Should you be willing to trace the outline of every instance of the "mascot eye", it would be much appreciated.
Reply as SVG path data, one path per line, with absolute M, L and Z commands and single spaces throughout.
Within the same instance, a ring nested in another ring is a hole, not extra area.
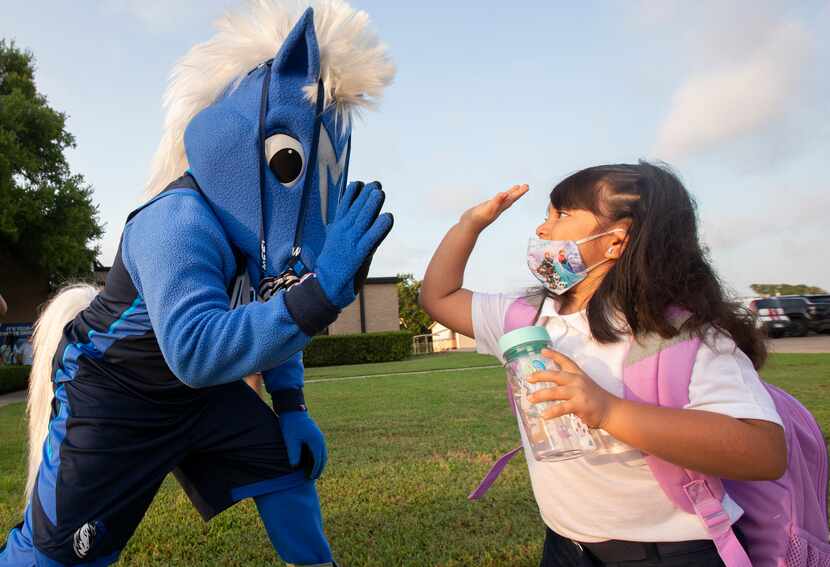
M 277 134 L 265 139 L 265 156 L 271 170 L 280 182 L 287 187 L 292 187 L 302 174 L 304 166 L 304 159 L 303 148 L 299 141 L 285 134 Z

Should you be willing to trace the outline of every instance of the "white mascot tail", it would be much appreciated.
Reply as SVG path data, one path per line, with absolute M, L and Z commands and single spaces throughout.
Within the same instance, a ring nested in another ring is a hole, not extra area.
M 48 304 L 35 324 L 33 339 L 34 359 L 29 381 L 28 401 L 27 406 L 29 439 L 28 474 L 25 495 L 27 503 L 33 489 L 42 458 L 44 440 L 47 436 L 53 396 L 52 377 L 52 360 L 60 343 L 65 325 L 90 304 L 98 292 L 98 288 L 85 284 L 75 284 L 63 288 Z

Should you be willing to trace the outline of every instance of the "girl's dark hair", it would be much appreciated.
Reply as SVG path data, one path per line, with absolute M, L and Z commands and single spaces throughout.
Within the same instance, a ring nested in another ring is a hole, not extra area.
M 550 194 L 551 205 L 556 209 L 587 210 L 595 214 L 604 227 L 625 219 L 630 220 L 627 245 L 620 258 L 609 271 L 588 303 L 587 316 L 593 338 L 602 343 L 617 342 L 624 333 L 640 334 L 655 333 L 670 339 L 684 330 L 702 336 L 707 327 L 712 326 L 728 334 L 751 360 L 756 368 L 761 368 L 766 358 L 766 347 L 749 311 L 727 297 L 698 237 L 696 204 L 677 176 L 666 166 L 641 161 L 637 164 L 602 165 L 585 169 L 571 175 L 558 184 Z M 670 307 L 679 307 L 690 313 L 689 319 L 678 329 L 666 318 Z M 627 329 L 616 313 L 622 313 Z

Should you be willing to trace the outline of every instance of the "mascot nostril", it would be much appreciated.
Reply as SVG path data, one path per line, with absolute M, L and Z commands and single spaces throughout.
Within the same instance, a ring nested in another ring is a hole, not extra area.
M 272 0 L 258 0 L 220 20 L 215 37 L 192 48 L 175 69 L 166 96 L 165 128 L 146 190 L 146 202 L 129 215 L 111 271 L 102 291 L 84 284 L 61 290 L 38 320 L 29 401 L 29 476 L 23 524 L 13 530 L 0 554 L 0 565 L 107 565 L 116 561 L 168 472 L 173 472 L 205 520 L 246 498 L 253 498 L 274 547 L 287 564 L 334 565 L 324 532 L 315 483 L 328 459 L 323 435 L 308 413 L 303 394 L 302 348 L 354 300 L 373 254 L 393 226 L 391 214 L 380 212 L 385 197 L 379 183 L 347 183 L 353 112 L 375 103 L 394 76 L 394 67 L 368 24 L 368 17 L 340 0 L 321 1 L 301 12 Z M 242 377 L 262 372 L 273 409 L 252 394 Z M 75 427 L 77 416 L 95 416 L 93 427 Z M 61 471 L 97 482 L 68 483 Z M 86 451 L 63 450 L 81 445 Z

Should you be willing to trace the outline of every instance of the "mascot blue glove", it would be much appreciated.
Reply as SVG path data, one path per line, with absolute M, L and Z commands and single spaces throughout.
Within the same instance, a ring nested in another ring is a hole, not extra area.
M 290 310 L 294 306 L 298 313 L 311 302 L 316 302 L 318 309 L 323 305 L 328 314 L 323 320 L 327 322 L 354 300 L 367 275 L 372 255 L 393 227 L 393 217 L 390 213 L 379 214 L 386 197 L 377 181 L 364 186 L 361 182 L 350 183 L 338 204 L 333 220 L 326 228 L 326 238 L 316 262 L 315 269 L 286 292 L 286 303 Z M 277 370 L 266 373 L 266 386 L 271 394 L 274 408 L 280 418 L 289 459 L 292 466 L 301 466 L 312 480 L 320 477 L 327 461 L 327 451 L 323 434 L 308 414 L 301 388 L 277 389 L 291 373 L 287 363 Z M 321 323 L 303 329 L 310 335 L 316 334 Z M 307 321 L 308 319 L 298 315 L 298 320 Z M 303 374 L 300 360 L 299 375 Z
M 327 452 L 323 434 L 310 416 L 303 395 L 302 388 L 292 387 L 284 389 L 275 389 L 282 387 L 287 377 L 294 384 L 302 380 L 303 372 L 302 355 L 298 352 L 287 362 L 265 373 L 266 389 L 271 393 L 273 409 L 278 415 L 290 465 L 296 468 L 302 468 L 309 479 L 316 480 L 321 475 L 327 461 Z
M 373 253 L 392 228 L 393 218 L 390 213 L 379 214 L 385 199 L 380 183 L 374 182 L 365 186 L 359 182 L 352 182 L 348 187 L 337 209 L 334 222 L 328 226 L 327 236 L 317 263 L 316 270 L 320 285 L 327 298 L 338 308 L 343 308 L 351 303 L 362 285 L 368 271 L 368 263 Z
M 318 306 L 325 305 L 330 315 L 336 315 L 344 307 L 353 302 L 367 274 L 372 254 L 389 233 L 393 225 L 393 217 L 390 213 L 379 214 L 386 197 L 377 181 L 369 184 L 354 182 L 349 184 L 337 207 L 333 220 L 326 228 L 326 238 L 315 266 L 315 271 L 306 276 L 286 292 L 286 302 L 290 309 L 293 304 L 298 312 L 315 299 Z M 319 478 L 328 459 L 324 436 L 314 421 L 309 417 L 301 389 L 275 389 L 290 375 L 289 364 L 284 364 L 275 372 L 266 373 L 266 386 L 271 394 L 274 408 L 280 418 L 290 463 L 294 466 L 302 466 L 313 480 Z M 310 327 L 305 331 L 312 335 L 317 332 L 317 327 Z M 298 373 L 302 373 L 301 361 L 294 361 L 300 365 Z
M 280 420 L 288 454 L 290 464 L 296 467 L 302 464 L 307 468 L 307 473 L 311 479 L 317 479 L 321 475 L 327 461 L 327 451 L 323 434 L 314 421 L 309 416 L 307 412 L 299 410 L 280 414 Z M 304 447 L 307 447 L 310 453 L 311 463 L 301 461 Z

